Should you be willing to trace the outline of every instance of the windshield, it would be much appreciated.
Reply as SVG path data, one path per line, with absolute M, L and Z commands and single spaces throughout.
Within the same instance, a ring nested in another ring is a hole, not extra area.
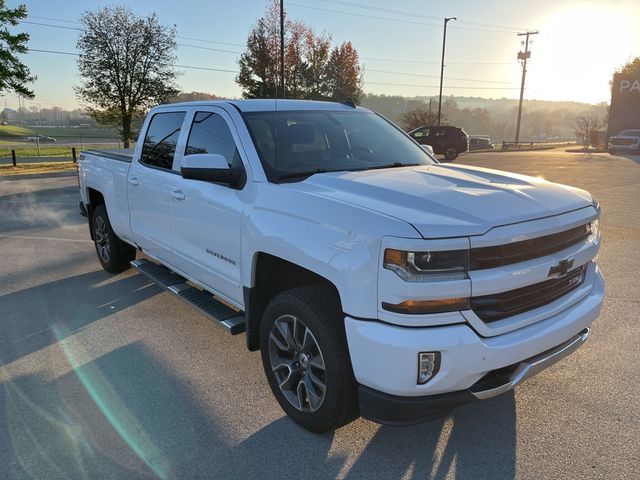
M 379 168 L 390 168 L 411 165 L 425 165 L 436 163 L 422 148 L 389 122 L 374 113 L 358 111 L 281 111 L 277 112 L 252 112 L 243 114 L 267 174 L 271 180 L 278 181 L 287 178 L 304 178 L 315 173 L 331 171 L 364 170 Z
M 618 135 L 621 136 L 631 136 L 640 137 L 640 130 L 624 130 Z

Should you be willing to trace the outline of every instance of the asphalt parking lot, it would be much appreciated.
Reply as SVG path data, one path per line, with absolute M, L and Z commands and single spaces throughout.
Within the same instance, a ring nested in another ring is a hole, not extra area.
M 528 381 L 516 391 L 494 399 L 457 409 L 449 418 L 406 428 L 384 427 L 361 419 L 331 434 L 320 436 L 306 432 L 283 414 L 268 388 L 258 353 L 247 352 L 243 335 L 233 337 L 132 271 L 112 277 L 99 267 L 84 218 L 79 215 L 76 177 L 0 179 L 0 479 L 265 478 L 330 478 L 503 479 L 584 478 L 640 479 L 640 297 L 640 156 L 584 155 L 554 150 L 542 152 L 482 153 L 463 155 L 456 162 L 520 172 L 588 189 L 597 196 L 602 206 L 603 247 L 598 258 L 608 286 L 605 304 L 588 343 L 570 357 Z

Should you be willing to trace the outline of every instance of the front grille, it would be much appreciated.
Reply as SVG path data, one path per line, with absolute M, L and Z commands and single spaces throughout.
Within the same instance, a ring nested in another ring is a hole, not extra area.
M 621 146 L 626 146 L 630 145 L 635 142 L 634 141 L 630 139 L 620 139 L 612 138 L 610 142 L 612 145 Z
M 561 232 L 513 243 L 495 246 L 472 248 L 470 252 L 470 270 L 477 270 L 493 268 L 512 264 L 552 254 L 576 244 L 588 238 L 590 234 L 590 223 Z
M 483 322 L 489 323 L 526 312 L 546 305 L 567 294 L 575 289 L 583 283 L 585 274 L 585 266 L 583 265 L 569 272 L 565 277 L 552 279 L 510 291 L 471 298 L 471 308 Z

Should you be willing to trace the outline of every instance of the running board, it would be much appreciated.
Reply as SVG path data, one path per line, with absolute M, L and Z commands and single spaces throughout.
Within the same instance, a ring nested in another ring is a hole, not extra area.
M 188 284 L 186 279 L 163 265 L 157 264 L 145 259 L 130 261 L 131 266 L 166 290 L 178 297 L 223 327 L 233 335 L 239 334 L 245 331 L 245 320 L 243 312 L 234 309 L 219 301 L 210 293 Z

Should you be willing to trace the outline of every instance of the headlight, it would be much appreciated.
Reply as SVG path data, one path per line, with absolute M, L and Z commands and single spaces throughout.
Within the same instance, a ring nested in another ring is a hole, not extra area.
M 600 214 L 600 205 L 597 199 L 597 198 L 592 195 L 592 205 L 596 211 Z
M 410 282 L 418 282 L 460 280 L 468 278 L 469 254 L 468 250 L 435 251 L 417 252 L 410 252 L 391 249 L 385 249 L 383 267 L 393 271 L 404 280 Z
M 596 218 L 591 222 L 589 226 L 590 230 L 590 238 L 595 239 L 599 238 L 600 234 L 599 223 L 599 218 Z

